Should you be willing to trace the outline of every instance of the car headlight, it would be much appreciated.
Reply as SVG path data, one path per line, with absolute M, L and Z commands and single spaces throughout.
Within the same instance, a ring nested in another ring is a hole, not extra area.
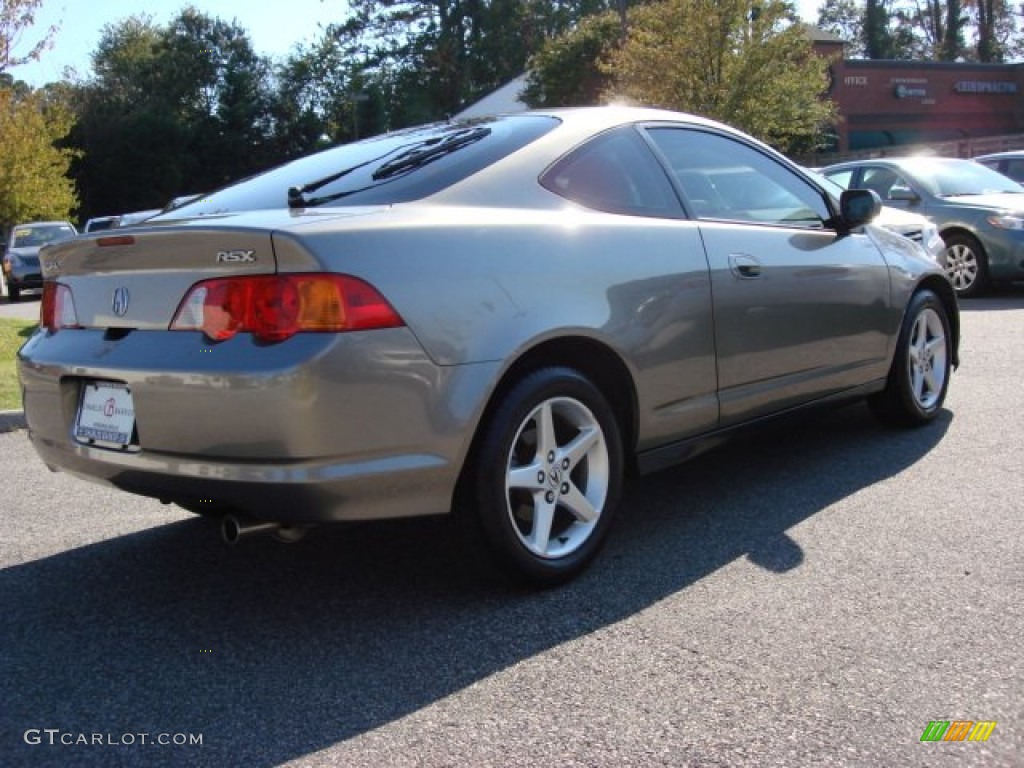
M 1005 213 L 1004 214 L 992 215 L 987 217 L 987 221 L 993 226 L 1001 229 L 1014 230 L 1024 230 L 1024 215 Z

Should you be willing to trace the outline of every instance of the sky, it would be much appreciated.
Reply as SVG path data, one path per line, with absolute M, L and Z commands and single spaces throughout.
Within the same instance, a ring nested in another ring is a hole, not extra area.
M 35 87 L 61 79 L 66 67 L 72 67 L 82 79 L 90 74 L 90 55 L 98 44 L 103 27 L 134 15 L 150 14 L 158 25 L 167 22 L 188 4 L 188 0 L 44 0 L 36 18 L 35 35 L 31 29 L 26 34 L 22 49 L 33 43 L 50 25 L 60 25 L 52 49 L 43 53 L 40 61 L 12 68 L 9 73 Z M 192 4 L 209 15 L 227 21 L 235 21 L 248 32 L 257 53 L 282 58 L 297 44 L 312 41 L 319 37 L 321 26 L 344 19 L 347 6 L 344 0 L 194 0 Z M 797 7 L 805 21 L 815 21 L 820 0 L 798 0 Z
M 9 73 L 35 87 L 61 79 L 65 67 L 73 67 L 83 79 L 91 72 L 90 54 L 96 49 L 104 26 L 135 15 L 149 14 L 157 24 L 165 24 L 189 3 L 212 17 L 235 22 L 247 30 L 255 50 L 261 54 L 283 57 L 297 44 L 319 38 L 320 26 L 343 20 L 347 7 L 345 0 L 194 0 L 190 3 L 186 0 L 43 0 L 34 29 L 25 33 L 21 52 L 35 42 L 50 25 L 60 25 L 52 49 L 43 53 L 40 61 L 12 68 Z

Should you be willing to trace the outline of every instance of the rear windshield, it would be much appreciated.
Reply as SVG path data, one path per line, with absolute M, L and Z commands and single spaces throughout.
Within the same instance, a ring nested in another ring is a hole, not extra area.
M 244 210 L 259 210 L 289 207 L 289 192 L 292 188 L 291 207 L 394 204 L 422 198 L 436 193 L 462 180 L 518 150 L 559 125 L 557 118 L 534 115 L 515 115 L 429 125 L 387 134 L 337 147 L 307 156 L 204 196 L 169 213 L 169 217 L 193 216 Z

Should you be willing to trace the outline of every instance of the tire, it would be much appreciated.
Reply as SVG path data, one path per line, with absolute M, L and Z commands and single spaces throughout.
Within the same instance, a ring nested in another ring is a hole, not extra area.
M 618 423 L 603 394 L 586 377 L 572 369 L 552 366 L 527 375 L 507 392 L 483 429 L 468 466 L 456 512 L 470 559 L 522 585 L 543 587 L 564 583 L 579 574 L 596 555 L 608 535 L 621 490 L 623 471 L 622 445 Z
M 869 404 L 876 417 L 886 425 L 910 427 L 923 425 L 933 420 L 941 409 L 946 396 L 951 372 L 951 338 L 949 321 L 945 307 L 936 294 L 929 290 L 921 290 L 914 295 L 905 314 L 884 391 L 869 398 Z
M 958 297 L 965 298 L 978 297 L 988 290 L 989 284 L 987 257 L 983 248 L 976 238 L 968 234 L 958 233 L 945 238 L 946 250 L 946 273 Z
M 16 287 L 12 285 L 8 285 L 8 299 L 10 303 L 15 303 L 19 302 L 21 297 L 20 288 Z

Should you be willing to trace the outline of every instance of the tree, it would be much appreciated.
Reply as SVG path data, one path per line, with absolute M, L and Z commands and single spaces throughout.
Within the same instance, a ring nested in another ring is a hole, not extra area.
M 1020 37 L 1017 23 L 1022 9 L 1004 0 L 869 0 L 863 3 L 851 0 L 825 0 L 819 8 L 818 26 L 838 35 L 848 42 L 850 56 L 878 59 L 912 59 L 941 61 L 974 60 L 985 62 L 1000 62 L 1024 53 L 1024 41 Z
M 813 53 L 810 40 L 797 22 L 791 4 L 779 0 L 669 0 L 633 9 L 629 18 L 629 34 L 622 46 L 610 52 L 605 69 L 615 80 L 612 94 L 650 105 L 698 113 L 737 126 L 784 151 L 811 150 L 835 116 L 835 105 L 822 98 L 827 88 L 827 61 Z
M 71 141 L 86 154 L 73 168 L 82 190 L 84 214 L 95 215 L 161 207 L 176 195 L 206 191 L 262 169 L 282 159 L 273 138 L 274 114 L 270 62 L 255 54 L 246 32 L 237 25 L 213 18 L 188 6 L 165 26 L 156 25 L 148 16 L 132 17 L 105 27 L 93 58 L 94 78 L 79 85 L 76 104 L 80 118 Z
M 855 0 L 827 0 L 818 8 L 818 28 L 831 33 L 843 40 L 846 44 L 846 55 L 853 58 L 861 58 L 866 56 L 865 33 L 865 9 Z
M 10 88 L 0 88 L 0 230 L 17 223 L 35 219 L 69 219 L 78 202 L 73 184 L 67 175 L 70 163 L 75 154 L 72 150 L 59 148 L 54 145 L 66 136 L 72 123 L 72 117 L 59 92 L 19 92 Z
M 366 82 L 374 82 L 383 99 L 384 121 L 391 128 L 448 116 L 524 72 L 528 60 L 550 38 L 566 32 L 587 16 L 625 4 L 625 0 L 350 0 L 348 19 L 329 28 L 349 62 L 358 63 L 355 69 Z
M 0 0 L 0 55 L 0 73 L 6 72 L 11 68 L 32 61 L 38 60 L 43 52 L 52 46 L 52 40 L 58 30 L 58 26 L 51 26 L 43 34 L 25 53 L 18 55 L 16 51 L 24 41 L 24 35 L 35 23 L 35 16 L 43 0 Z
M 600 68 L 600 60 L 621 41 L 621 19 L 617 12 L 606 12 L 583 19 L 575 28 L 564 34 L 550 39 L 529 62 L 527 84 L 522 96 L 524 101 L 532 107 L 578 106 L 597 103 L 603 93 L 610 85 L 610 76 Z

